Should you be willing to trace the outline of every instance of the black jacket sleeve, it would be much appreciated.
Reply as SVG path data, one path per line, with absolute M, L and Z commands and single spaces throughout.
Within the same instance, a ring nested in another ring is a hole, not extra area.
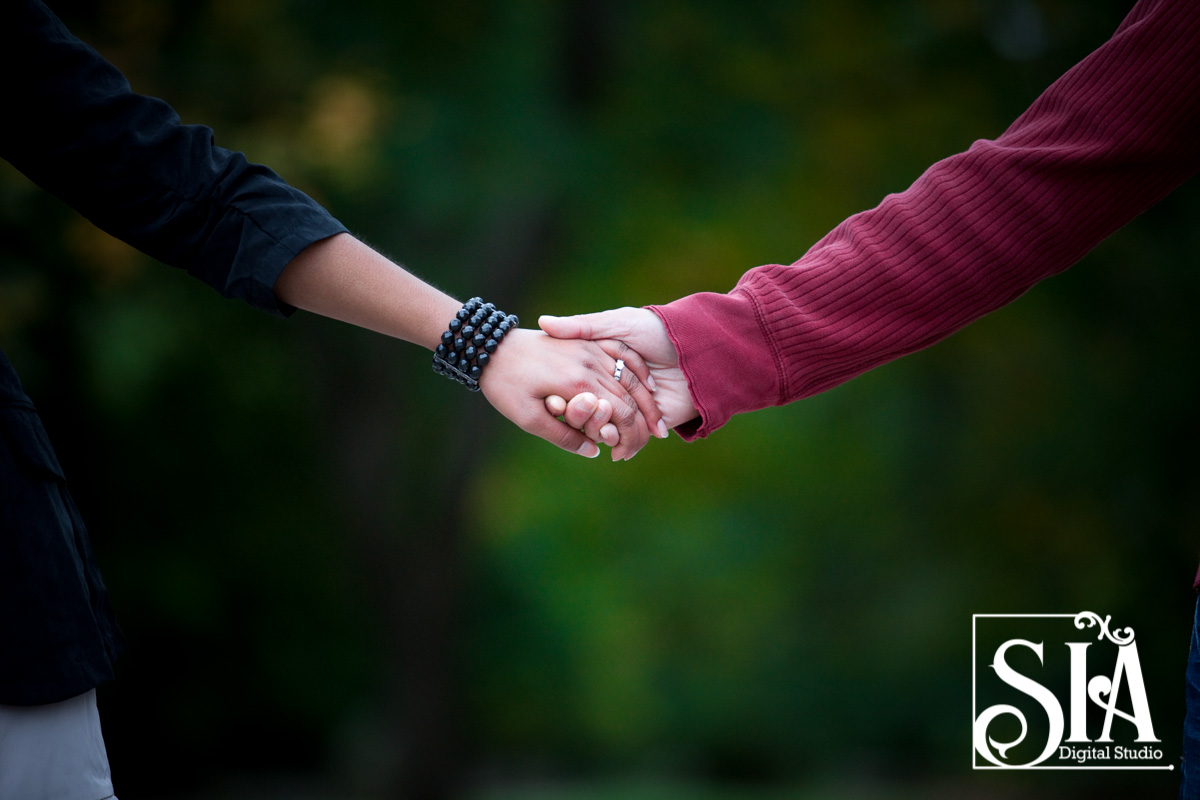
M 102 229 L 166 264 L 183 268 L 229 297 L 239 297 L 264 310 L 283 315 L 292 310 L 276 300 L 272 286 L 287 263 L 309 244 L 345 230 L 326 210 L 264 166 L 249 163 L 243 155 L 215 146 L 212 130 L 202 125 L 183 125 L 174 110 L 161 100 L 134 93 L 123 75 L 89 46 L 77 39 L 39 0 L 10 0 L 0 17 L 0 70 L 11 78 L 4 124 L 0 125 L 0 154 L 37 184 L 54 193 Z

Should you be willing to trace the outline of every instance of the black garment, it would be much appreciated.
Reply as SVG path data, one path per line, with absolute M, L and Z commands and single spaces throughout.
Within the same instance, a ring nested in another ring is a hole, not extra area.
M 268 312 L 284 316 L 292 310 L 277 301 L 272 287 L 288 262 L 310 244 L 346 230 L 322 208 L 263 166 L 248 163 L 243 155 L 217 147 L 207 126 L 184 125 L 164 101 L 133 93 L 119 71 L 77 38 L 38 0 L 8 0 L 0 5 L 0 74 L 6 75 L 5 121 L 0 127 L 0 155 L 45 189 L 58 195 L 99 227 L 169 265 L 184 268 L 228 297 L 239 297 Z M 77 695 L 110 678 L 120 638 L 82 526 L 41 423 L 7 359 L 0 357 L 0 704 L 25 705 L 53 702 Z
M 72 697 L 112 678 L 112 664 L 124 644 L 92 554 L 84 524 L 68 491 L 64 475 L 33 404 L 23 392 L 8 360 L 0 351 L 0 703 L 14 705 L 49 703 Z

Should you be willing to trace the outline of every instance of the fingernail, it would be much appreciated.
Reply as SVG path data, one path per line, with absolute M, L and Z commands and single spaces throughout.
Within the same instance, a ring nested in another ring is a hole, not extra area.
M 600 449 L 595 443 L 589 442 L 585 442 L 577 451 L 577 453 L 589 459 L 598 457 Z
M 656 383 L 652 374 L 648 374 L 647 380 L 647 384 L 651 392 L 655 392 L 657 390 Z
M 664 439 L 668 438 L 669 432 L 668 428 L 664 420 L 660 419 L 657 426 L 658 430 L 659 438 Z

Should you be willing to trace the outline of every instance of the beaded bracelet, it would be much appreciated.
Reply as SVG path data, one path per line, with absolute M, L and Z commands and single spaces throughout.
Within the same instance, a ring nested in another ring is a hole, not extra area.
M 465 303 L 450 322 L 448 330 L 442 334 L 441 341 L 433 355 L 432 367 L 435 372 L 454 380 L 475 392 L 480 391 L 479 380 L 484 369 L 506 333 L 518 326 L 519 320 L 516 315 L 507 315 L 490 303 L 484 303 L 481 298 L 475 297 Z

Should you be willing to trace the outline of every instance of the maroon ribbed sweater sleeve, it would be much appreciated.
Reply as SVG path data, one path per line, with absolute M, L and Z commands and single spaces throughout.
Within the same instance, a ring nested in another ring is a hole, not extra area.
M 878 365 L 930 345 L 1013 300 L 1041 280 L 1069 267 L 1105 238 L 1166 195 L 1200 168 L 1200 3 L 1195 0 L 1141 0 L 1107 43 L 1055 82 L 996 141 L 978 140 L 965 152 L 934 164 L 906 192 L 887 196 L 879 206 L 847 219 L 790 266 L 766 265 L 747 272 L 729 294 L 700 293 L 652 309 L 661 317 L 675 346 L 700 418 L 678 429 L 686 440 L 706 436 L 736 414 L 793 401 L 826 390 Z

